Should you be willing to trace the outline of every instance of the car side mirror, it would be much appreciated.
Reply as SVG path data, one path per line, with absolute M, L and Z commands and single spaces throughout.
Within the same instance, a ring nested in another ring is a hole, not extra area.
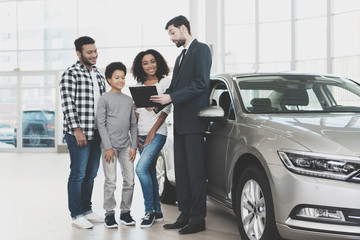
M 221 107 L 217 106 L 209 106 L 200 110 L 197 115 L 200 119 L 208 121 L 217 122 L 221 123 L 224 126 L 226 126 L 228 122 L 227 118 L 223 116 L 225 115 L 224 111 Z

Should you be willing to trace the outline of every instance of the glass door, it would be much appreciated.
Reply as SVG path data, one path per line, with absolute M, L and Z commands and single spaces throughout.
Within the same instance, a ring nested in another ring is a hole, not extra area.
M 43 151 L 47 152 L 56 151 L 58 140 L 58 125 L 57 111 L 59 103 L 58 88 L 58 83 L 59 79 L 58 72 L 54 71 L 45 71 L 43 72 L 11 72 L 7 74 L 2 73 L 0 76 L 0 141 L 0 151 L 15 151 L 22 152 Z
M 6 150 L 7 151 L 15 151 L 16 146 L 16 132 L 18 115 L 17 108 L 18 98 L 17 94 L 18 78 L 16 75 L 7 75 L 3 76 L 0 76 L 0 151 Z

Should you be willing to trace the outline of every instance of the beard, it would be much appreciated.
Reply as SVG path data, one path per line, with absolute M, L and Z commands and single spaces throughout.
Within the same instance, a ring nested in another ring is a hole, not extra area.
M 90 61 L 82 55 L 81 54 L 81 59 L 83 64 L 90 67 L 91 66 L 94 64 L 90 63 Z
M 177 47 L 180 47 L 184 45 L 185 43 L 185 39 L 179 39 L 176 44 Z

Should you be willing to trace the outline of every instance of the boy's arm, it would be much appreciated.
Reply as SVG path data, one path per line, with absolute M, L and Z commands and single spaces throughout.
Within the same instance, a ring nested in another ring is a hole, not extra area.
M 130 119 L 130 128 L 131 144 L 131 148 L 132 148 L 136 149 L 137 147 L 138 127 L 137 129 L 137 119 L 135 115 L 135 110 L 133 106 L 131 106 Z
M 129 159 L 132 163 L 135 159 L 136 155 L 136 149 L 132 148 L 130 148 L 129 153 Z
M 112 149 L 112 145 L 110 139 L 110 137 L 108 133 L 106 121 L 107 121 L 107 110 L 105 100 L 103 96 L 102 95 L 99 99 L 98 103 L 97 118 L 98 130 L 105 150 Z

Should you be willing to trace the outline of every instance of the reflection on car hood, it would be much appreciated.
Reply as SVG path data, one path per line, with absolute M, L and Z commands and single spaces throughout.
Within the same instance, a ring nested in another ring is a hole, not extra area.
M 303 145 L 311 151 L 316 152 L 360 156 L 360 114 L 317 114 L 311 113 L 309 114 L 301 114 L 291 115 L 287 114 L 258 115 L 250 118 L 248 124 L 267 130 L 293 140 Z
M 10 134 L 12 135 L 14 133 L 14 129 L 12 128 L 0 128 L 0 135 L 3 134 L 1 135 Z

